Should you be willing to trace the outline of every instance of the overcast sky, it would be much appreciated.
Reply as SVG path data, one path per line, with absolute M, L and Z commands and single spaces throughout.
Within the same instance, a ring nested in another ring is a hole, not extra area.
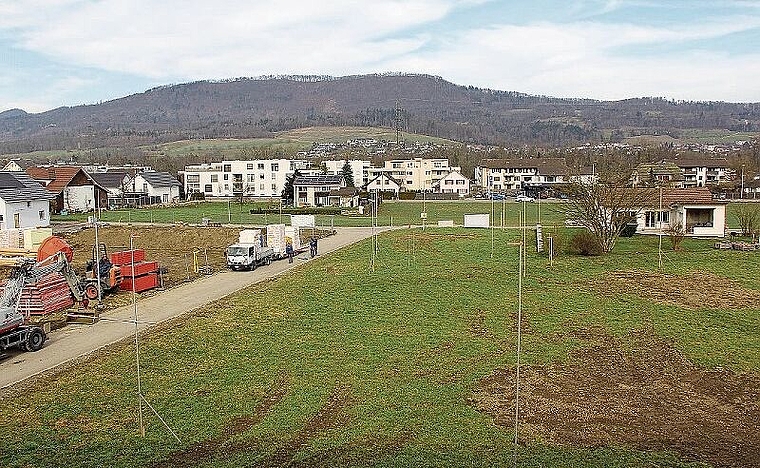
M 32 112 L 114 99 L 160 85 L 198 80 L 288 74 L 346 75 L 389 72 L 411 72 L 438 75 L 457 84 L 562 97 L 582 97 L 602 99 L 654 96 L 678 99 L 760 102 L 760 0 L 525 0 L 371 0 L 0 0 L 0 109 L 19 108 Z

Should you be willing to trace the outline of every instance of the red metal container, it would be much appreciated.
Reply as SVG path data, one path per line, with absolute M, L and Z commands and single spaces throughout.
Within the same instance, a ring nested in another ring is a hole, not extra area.
M 134 249 L 134 251 L 128 250 L 111 253 L 111 262 L 115 265 L 122 265 L 131 264 L 133 260 L 136 263 L 141 262 L 145 260 L 145 249 Z M 134 252 L 134 260 L 132 257 L 132 252 Z
M 145 275 L 134 277 L 124 277 L 122 282 L 120 285 L 120 289 L 130 291 L 141 292 L 158 287 L 159 285 L 159 278 L 157 273 L 150 273 Z
M 134 264 L 134 271 L 133 271 L 131 263 L 132 262 L 120 265 L 122 277 L 128 277 L 136 277 L 144 275 L 151 273 L 155 273 L 158 269 L 158 262 L 152 261 L 147 262 L 140 262 Z

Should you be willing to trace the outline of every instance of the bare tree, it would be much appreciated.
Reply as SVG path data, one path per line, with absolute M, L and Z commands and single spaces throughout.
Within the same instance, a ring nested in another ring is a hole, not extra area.
M 733 213 L 736 218 L 741 230 L 742 236 L 747 237 L 751 236 L 760 230 L 760 207 L 752 203 L 737 203 Z
M 666 234 L 669 236 L 673 250 L 676 251 L 680 250 L 680 246 L 686 236 L 686 232 L 682 223 L 677 221 L 665 230 Z
M 587 228 L 596 238 L 604 253 L 610 252 L 614 247 L 619 236 L 627 224 L 636 222 L 638 216 L 644 208 L 654 206 L 655 194 L 653 189 L 626 187 L 627 178 L 618 178 L 597 183 L 576 181 L 570 184 L 568 188 L 569 199 L 563 211 L 568 218 Z

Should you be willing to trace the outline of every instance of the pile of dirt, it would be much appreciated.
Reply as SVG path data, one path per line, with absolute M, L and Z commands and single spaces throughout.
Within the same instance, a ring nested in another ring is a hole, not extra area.
M 160 266 L 166 269 L 163 278 L 165 287 L 170 287 L 196 278 L 200 275 L 193 271 L 194 252 L 200 265 L 209 265 L 214 272 L 227 268 L 224 253 L 227 246 L 237 241 L 240 229 L 236 228 L 174 226 L 106 226 L 98 230 L 99 242 L 106 244 L 109 253 L 129 249 L 131 235 L 137 236 L 133 239 L 133 247 L 146 250 L 146 260 L 158 262 Z M 95 239 L 94 229 L 88 228 L 64 236 L 74 250 L 74 267 L 80 274 L 84 273 L 85 264 L 91 257 Z
M 576 350 L 567 363 L 525 367 L 521 370 L 520 391 L 520 425 L 523 438 L 529 434 L 556 444 L 589 447 L 620 445 L 642 450 L 673 451 L 685 459 L 707 462 L 720 466 L 741 467 L 760 466 L 760 377 L 754 374 L 738 374 L 724 370 L 706 370 L 697 367 L 671 346 L 654 337 L 651 332 L 635 332 L 626 341 L 633 343 L 633 348 L 627 352 L 618 340 L 597 329 L 573 337 L 591 342 L 589 347 Z M 514 424 L 516 369 L 501 369 L 480 381 L 469 403 L 492 416 L 496 424 L 511 428 Z
M 593 288 L 606 295 L 632 293 L 654 301 L 692 309 L 706 308 L 723 309 L 732 309 L 755 308 L 760 301 L 760 291 L 743 288 L 739 283 L 713 274 L 708 272 L 698 271 L 683 276 L 647 271 L 634 271 L 609 272 L 604 280 L 593 283 Z

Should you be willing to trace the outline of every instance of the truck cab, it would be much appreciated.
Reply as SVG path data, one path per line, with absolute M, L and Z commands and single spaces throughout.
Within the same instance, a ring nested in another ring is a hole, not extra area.
M 252 270 L 261 265 L 266 265 L 270 264 L 274 254 L 273 249 L 269 247 L 262 246 L 258 243 L 235 243 L 226 248 L 227 267 L 233 270 Z

